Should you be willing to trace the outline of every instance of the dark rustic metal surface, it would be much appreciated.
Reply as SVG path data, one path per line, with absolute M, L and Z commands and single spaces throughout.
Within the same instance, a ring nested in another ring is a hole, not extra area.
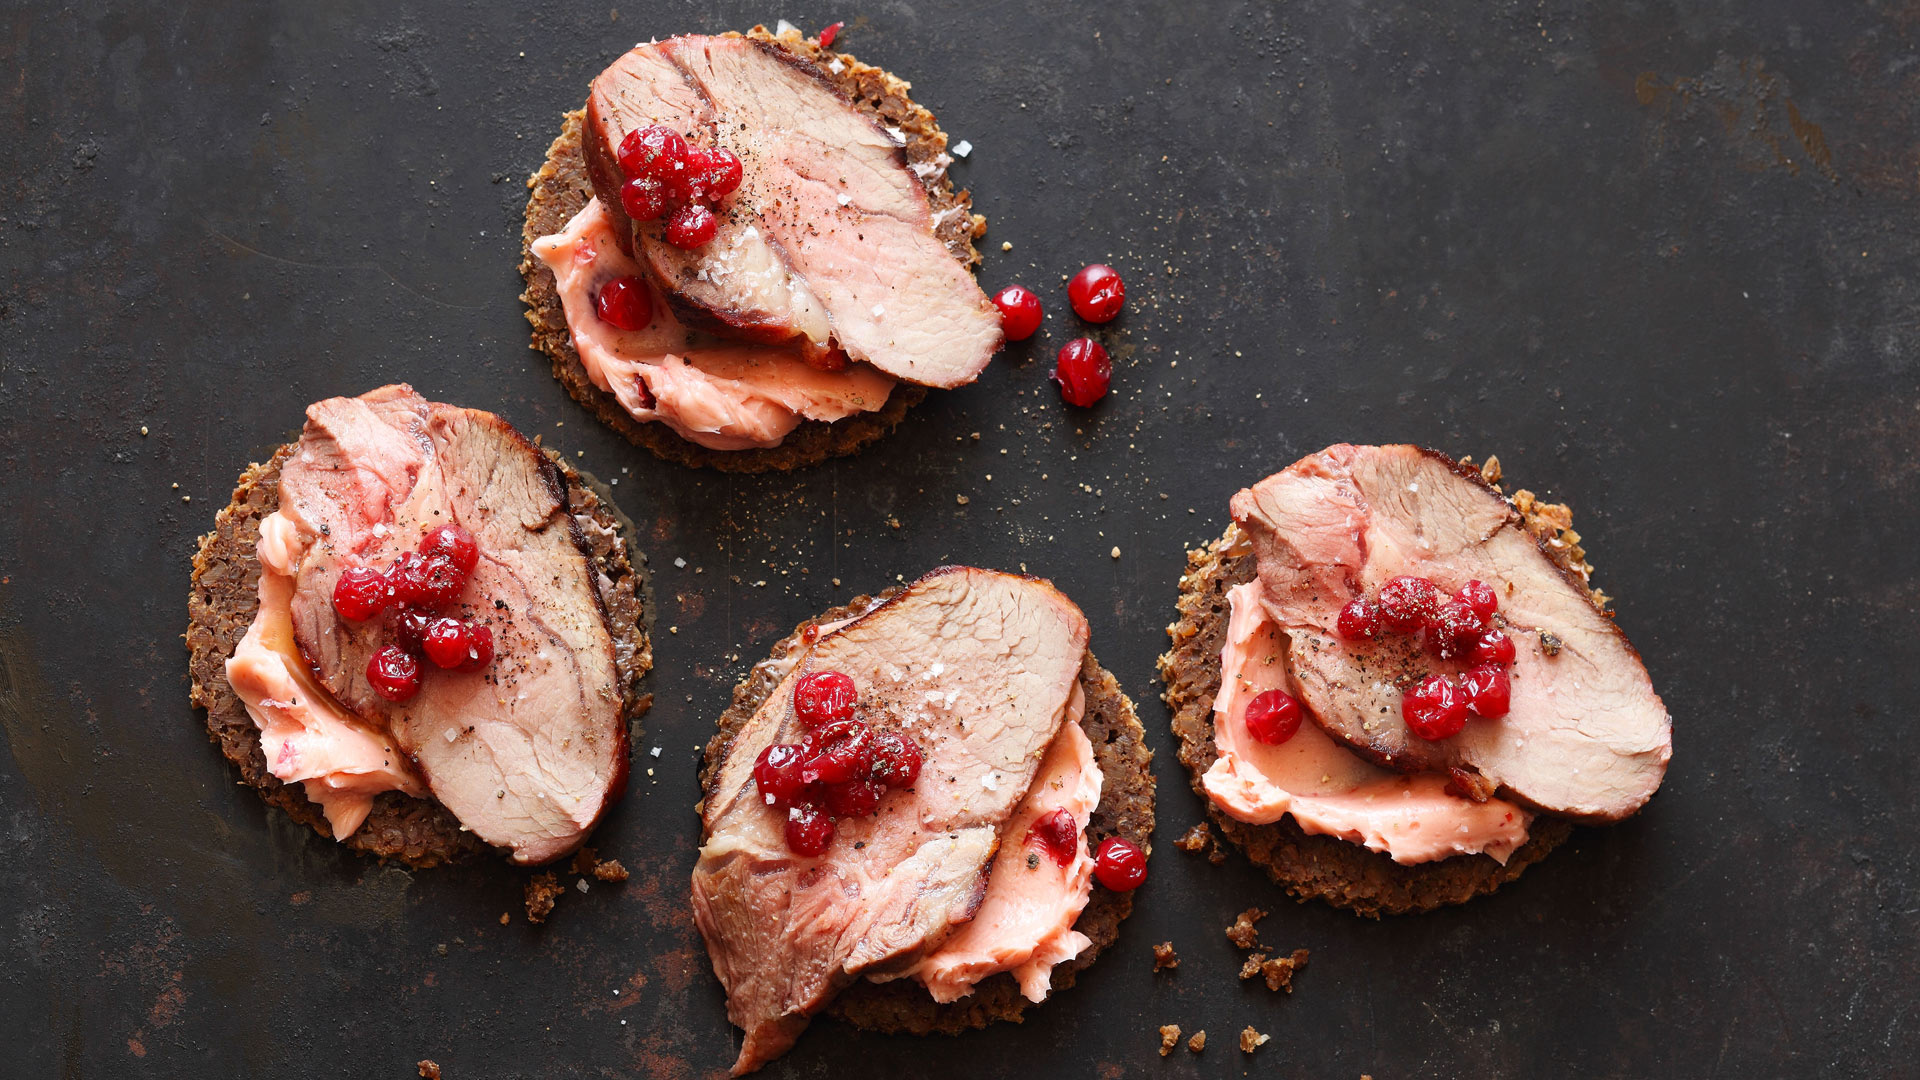
M 1098 653 L 1138 702 L 1160 756 L 1160 851 L 1117 949 L 1027 1022 L 953 1040 L 869 1037 L 822 1023 L 769 1076 L 1740 1076 L 1911 1076 L 1920 1036 L 1914 811 L 1920 302 L 1920 18 L 1907 3 L 1161 3 L 763 6 L 590 4 L 8 4 L 0 16 L 0 926 L 0 1074 L 23 1077 L 408 1076 L 427 1057 L 453 1077 L 714 1076 L 737 1045 L 687 913 L 695 753 L 741 670 L 799 617 L 950 559 L 1048 574 L 1086 608 Z M 188 555 L 243 467 L 295 431 L 304 403 L 402 378 L 434 397 L 497 410 L 618 485 L 657 575 L 658 666 L 632 793 L 599 835 L 635 879 L 566 896 L 543 929 L 518 917 L 522 875 L 501 865 L 411 874 L 338 852 L 239 789 L 186 702 L 184 607 Z M 1333 441 L 1417 440 L 1458 453 L 1499 453 L 1513 481 L 1573 502 L 1596 563 L 1677 722 L 1675 768 L 1644 816 L 1578 838 L 1502 894 L 1454 911 L 1377 923 L 1287 902 L 1237 856 L 1217 868 L 1166 843 L 1197 818 L 1152 677 L 1186 544 L 1217 534 L 1235 488 Z M 525 177 L 592 74 L 636 39 L 784 16 L 809 27 L 849 17 L 845 47 L 901 73 L 975 155 L 954 170 L 993 221 L 983 282 L 1039 285 L 1054 317 L 971 388 L 937 396 L 867 455 L 793 475 L 740 479 L 660 465 L 587 419 L 527 349 L 514 268 Z M 1099 257 L 1127 273 L 1129 312 L 1100 336 L 1117 347 L 1116 394 L 1090 414 L 1061 407 L 1039 361 L 1071 333 L 1058 276 Z M 1249 903 L 1275 908 L 1263 936 L 1314 953 L 1291 998 L 1240 984 L 1222 928 Z M 1209 1031 L 1204 1056 L 1156 1057 L 1157 1025 Z M 1151 974 L 1149 944 L 1171 938 L 1185 960 L 1173 976 Z M 1232 1041 L 1248 1023 L 1274 1038 L 1250 1059 Z

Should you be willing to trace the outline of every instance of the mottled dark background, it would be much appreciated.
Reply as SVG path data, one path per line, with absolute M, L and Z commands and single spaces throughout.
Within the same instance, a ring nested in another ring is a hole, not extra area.
M 1115 951 L 1026 1023 L 951 1040 L 868 1037 L 822 1023 L 768 1076 L 1078 1076 L 1913 1076 L 1920 1045 L 1915 700 L 1920 385 L 1920 7 L 1910 2 L 1063 3 L 699 4 L 11 3 L 0 9 L 0 1075 L 27 1077 L 408 1076 L 428 1056 L 454 1077 L 715 1076 L 736 1046 L 687 912 L 695 754 L 740 672 L 799 617 L 949 559 L 1047 574 L 1078 600 L 1151 731 L 1162 798 L 1155 870 Z M 599 835 L 635 879 L 568 895 L 543 929 L 516 918 L 523 875 L 502 865 L 409 874 L 338 852 L 239 789 L 187 704 L 183 632 L 189 554 L 241 470 L 296 430 L 304 403 L 405 378 L 432 396 L 499 411 L 618 486 L 656 575 L 658 666 L 632 793 Z M 1504 893 L 1449 912 L 1377 923 L 1286 900 L 1238 856 L 1217 867 L 1167 844 L 1200 813 L 1173 754 L 1154 674 L 1187 545 L 1217 534 L 1234 489 L 1333 441 L 1411 441 L 1503 460 L 1512 481 L 1574 504 L 1595 561 L 1676 720 L 1670 781 L 1639 819 L 1578 837 Z M 661 465 L 592 422 L 527 349 L 515 268 L 525 178 L 592 75 L 637 39 L 786 18 L 808 29 L 847 18 L 843 47 L 902 74 L 974 154 L 954 170 L 992 221 L 982 282 L 1037 285 L 1054 313 L 1042 337 L 998 360 L 973 388 L 938 395 L 866 455 L 796 474 L 743 479 Z M 1115 393 L 1092 413 L 1064 409 L 1045 378 L 1052 350 L 1075 331 L 1057 276 L 1099 258 L 1127 274 L 1130 309 L 1100 335 L 1116 348 Z M 1273 907 L 1266 939 L 1314 953 L 1291 998 L 1239 983 L 1223 927 L 1249 903 Z M 1158 1059 L 1156 1026 L 1209 1030 L 1206 1054 Z M 1171 938 L 1186 959 L 1174 976 L 1151 974 L 1149 944 Z M 1251 1023 L 1274 1040 L 1246 1059 L 1230 1036 Z

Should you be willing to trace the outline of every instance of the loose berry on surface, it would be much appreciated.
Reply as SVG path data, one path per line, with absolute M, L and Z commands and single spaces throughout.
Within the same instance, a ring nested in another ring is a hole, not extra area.
M 1085 320 L 1094 323 L 1106 323 L 1118 315 L 1124 303 L 1125 293 L 1124 283 L 1117 271 L 1104 264 L 1093 264 L 1086 267 L 1071 280 L 1068 287 L 1070 303 L 1075 313 Z
M 1043 313 L 1041 303 L 1037 295 L 1020 285 L 1010 285 L 994 296 L 993 301 L 1000 312 L 1003 332 L 1008 341 L 1021 341 L 1030 338 L 1038 329 L 1041 324 Z
M 1091 407 L 1109 392 L 1111 378 L 1111 362 L 1106 350 L 1091 338 L 1077 338 L 1060 348 L 1052 377 L 1059 385 L 1061 398 L 1069 404 L 1084 407 Z
M 1143 883 L 1147 876 L 1147 863 L 1145 854 L 1135 843 L 1120 837 L 1111 837 L 1101 843 L 1097 851 L 1094 874 L 1103 886 L 1114 891 L 1131 891 Z

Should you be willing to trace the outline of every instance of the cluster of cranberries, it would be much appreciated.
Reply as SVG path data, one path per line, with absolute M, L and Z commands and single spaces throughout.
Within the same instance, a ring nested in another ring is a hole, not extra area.
M 872 815 L 887 789 L 912 787 L 921 771 L 922 755 L 916 743 L 893 731 L 875 732 L 854 717 L 859 695 L 852 678 L 838 671 L 820 671 L 799 678 L 793 690 L 793 713 L 807 732 L 798 744 L 774 744 L 762 751 L 754 766 L 754 779 L 765 804 L 786 810 L 785 837 L 789 851 L 808 858 L 825 852 L 836 833 L 834 819 Z
M 713 239 L 718 225 L 711 206 L 740 187 L 745 172 L 738 156 L 725 148 L 691 148 L 679 131 L 653 124 L 630 131 L 617 149 L 618 162 L 627 180 L 620 192 L 621 205 L 634 221 L 650 221 L 666 217 L 664 236 L 670 244 L 683 249 L 699 248 Z
M 1099 845 L 1095 855 L 1094 874 L 1104 887 L 1114 891 L 1130 891 L 1143 883 L 1146 877 L 1146 856 L 1137 845 L 1121 837 L 1110 837 Z M 1024 844 L 1038 847 L 1060 866 L 1068 866 L 1081 851 L 1081 839 L 1078 824 L 1072 812 L 1062 806 L 1035 820 L 1024 838 Z
M 1374 598 L 1356 597 L 1340 610 L 1337 627 L 1340 637 L 1352 641 L 1371 639 L 1384 633 L 1423 634 L 1427 649 L 1442 660 L 1464 660 L 1474 665 L 1456 680 L 1444 674 L 1431 674 L 1404 692 L 1401 709 L 1408 728 L 1419 738 L 1438 741 L 1462 731 L 1469 712 L 1488 719 L 1506 716 L 1511 702 L 1508 670 L 1516 656 L 1515 644 L 1493 620 L 1499 604 L 1493 588 L 1478 580 L 1470 581 L 1451 597 L 1446 597 L 1430 579 L 1402 575 L 1383 583 Z
M 1111 379 L 1111 359 L 1105 349 L 1091 338 L 1081 337 L 1068 342 L 1058 353 L 1053 378 L 1059 385 L 1062 398 L 1069 404 L 1088 408 L 1108 393 Z M 1077 316 L 1090 323 L 1103 324 L 1117 317 L 1125 302 L 1125 286 L 1119 273 L 1105 264 L 1091 264 L 1082 269 L 1068 284 L 1069 301 Z M 1009 341 L 1027 340 L 1039 329 L 1043 312 L 1038 296 L 1021 285 L 1010 285 L 993 298 L 1001 314 L 1003 332 Z
M 456 603 L 478 562 L 479 550 L 471 532 L 451 523 L 426 532 L 416 549 L 402 554 L 384 571 L 365 566 L 346 569 L 335 584 L 331 603 L 338 614 L 349 621 L 363 622 L 387 612 L 390 616 L 389 635 L 394 643 L 381 647 L 369 660 L 365 674 L 374 691 L 390 702 L 406 702 L 420 691 L 423 658 L 441 668 L 472 673 L 488 667 L 495 653 L 490 627 L 439 614 Z

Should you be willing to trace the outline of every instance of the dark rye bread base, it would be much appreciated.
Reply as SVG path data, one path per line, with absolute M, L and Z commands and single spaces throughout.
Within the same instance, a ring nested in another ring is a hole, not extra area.
M 1129 839 L 1150 853 L 1155 786 L 1144 732 L 1131 703 L 1114 678 L 1088 653 L 1079 680 L 1087 702 L 1081 723 L 1104 777 L 1100 803 L 1089 818 L 1085 839 L 1091 847 L 1113 835 Z M 859 1028 L 889 1033 L 954 1034 L 1002 1020 L 1020 1022 L 1026 1009 L 1035 1005 L 1023 996 L 1013 975 L 1003 972 L 979 983 L 972 995 L 947 1004 L 936 1003 L 921 984 L 907 978 L 886 983 L 854 982 L 823 1013 Z M 1120 924 L 1132 910 L 1132 893 L 1112 892 L 1095 883 L 1089 901 L 1073 926 L 1092 943 L 1076 957 L 1052 969 L 1052 993 L 1072 987 L 1078 975 L 1118 938 Z M 734 736 L 766 699 L 780 679 L 769 660 L 755 666 L 734 690 L 732 704 L 723 714 L 705 752 L 699 781 L 704 792 Z M 773 647 L 771 656 L 778 659 L 793 650 L 808 627 L 854 617 L 899 591 L 893 588 L 876 597 L 860 597 L 804 622 Z
M 926 388 L 898 382 L 881 409 L 834 422 L 804 421 L 776 447 L 733 451 L 713 450 L 681 437 L 664 424 L 636 420 L 611 393 L 594 385 L 572 344 L 552 271 L 530 253 L 533 241 L 561 231 L 594 194 L 585 170 L 581 144 L 584 109 L 566 113 L 561 133 L 551 144 L 544 164 L 527 182 L 531 192 L 525 216 L 521 270 L 527 288 L 522 295 L 532 329 L 532 347 L 549 355 L 554 374 L 575 400 L 638 446 L 677 464 L 746 473 L 788 470 L 855 453 L 890 432 L 926 394 Z M 850 55 L 823 50 L 795 33 L 777 38 L 757 26 L 747 36 L 774 43 L 819 65 L 823 74 L 863 111 L 900 130 L 907 140 L 905 150 L 910 163 L 930 162 L 944 152 L 948 141 L 930 112 L 909 100 L 909 84 Z M 970 192 L 954 190 L 945 170 L 923 180 L 934 214 L 957 207 L 964 211 L 946 218 L 936 234 L 962 264 L 976 267 L 981 259 L 972 242 L 986 231 L 985 217 L 971 213 Z M 836 75 L 825 66 L 836 58 L 844 69 Z
M 209 736 L 239 771 L 241 783 L 255 788 L 263 800 L 331 840 L 329 821 L 298 784 L 285 784 L 267 770 L 258 729 L 226 679 L 225 666 L 258 611 L 259 563 L 255 552 L 261 520 L 278 508 L 281 466 L 297 444 L 283 445 L 266 464 L 253 464 L 241 477 L 230 504 L 217 515 L 215 529 L 202 537 L 193 564 L 189 602 L 190 697 L 193 705 L 206 710 Z M 644 578 L 622 539 L 623 522 L 612 505 L 595 494 L 586 480 L 551 451 L 546 452 L 563 476 L 570 513 L 587 517 L 596 527 L 582 530 L 597 568 L 604 577 L 599 589 L 616 649 L 617 676 L 623 689 L 624 717 L 629 723 L 648 708 L 652 698 L 641 693 L 640 680 L 651 667 L 650 643 L 644 620 Z M 340 843 L 349 849 L 418 868 L 468 860 L 495 849 L 462 828 L 457 819 L 438 802 L 389 791 L 378 795 L 364 824 Z

